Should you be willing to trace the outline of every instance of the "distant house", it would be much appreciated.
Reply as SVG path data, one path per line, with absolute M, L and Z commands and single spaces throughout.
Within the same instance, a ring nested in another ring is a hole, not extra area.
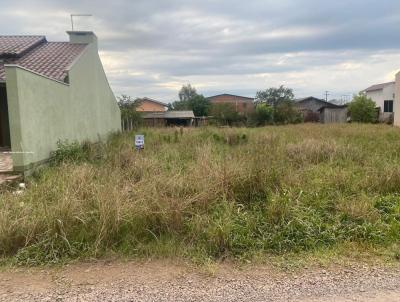
M 161 111 L 157 112 L 144 112 L 143 117 L 145 126 L 154 127 L 179 126 L 191 126 L 194 124 L 195 118 L 193 111 L 166 111 L 162 112 Z
M 335 104 L 330 102 L 325 101 L 325 100 L 310 96 L 305 98 L 297 99 L 295 101 L 295 107 L 303 114 L 305 121 L 315 121 L 313 122 L 321 121 L 321 109 L 328 108 L 341 108 L 341 106 Z
M 120 111 L 113 93 L 110 87 L 98 54 L 97 37 L 93 32 L 69 31 L 69 42 L 48 42 L 45 36 L 0 36 L 0 147 L 12 152 L 13 170 L 26 172 L 38 165 L 45 163 L 51 155 L 52 151 L 57 150 L 57 141 L 94 141 L 106 137 L 109 133 L 121 130 Z
M 163 112 L 167 110 L 167 104 L 164 103 L 150 98 L 145 97 L 143 98 L 138 99 L 139 103 L 139 105 L 136 109 L 137 111 L 144 112 Z
M 219 95 L 211 96 L 207 98 L 210 102 L 212 104 L 231 104 L 234 109 L 239 113 L 246 116 L 250 113 L 254 111 L 255 106 L 254 105 L 254 98 L 247 97 L 229 94 L 221 94 Z
M 379 116 L 382 121 L 387 119 L 391 117 L 394 112 L 395 88 L 395 82 L 386 82 L 388 83 L 377 84 L 369 87 L 362 91 L 366 96 L 372 99 L 375 103 L 379 111 Z

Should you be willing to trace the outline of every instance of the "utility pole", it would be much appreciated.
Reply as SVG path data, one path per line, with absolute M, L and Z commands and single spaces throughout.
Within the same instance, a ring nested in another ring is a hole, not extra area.
M 73 32 L 74 30 L 73 16 L 74 17 L 88 17 L 93 15 L 89 14 L 70 14 L 71 22 L 71 28 Z
M 325 99 L 327 103 L 328 101 L 329 91 L 325 91 Z

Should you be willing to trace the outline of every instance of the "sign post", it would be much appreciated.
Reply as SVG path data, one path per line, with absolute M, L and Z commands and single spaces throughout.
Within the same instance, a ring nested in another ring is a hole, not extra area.
M 135 135 L 135 148 L 136 150 L 140 150 L 144 149 L 144 135 Z

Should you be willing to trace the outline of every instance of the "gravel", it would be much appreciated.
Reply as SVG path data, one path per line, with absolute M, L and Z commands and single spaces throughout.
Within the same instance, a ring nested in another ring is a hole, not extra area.
M 263 266 L 259 267 L 254 266 L 240 269 L 230 265 L 221 265 L 211 271 L 182 264 L 172 264 L 159 261 L 146 263 L 129 262 L 123 263 L 105 263 L 77 264 L 60 268 L 36 269 L 22 269 L 0 272 L 0 301 L 279 301 L 379 301 L 400 302 L 400 267 L 387 268 L 356 265 L 344 267 L 333 267 L 328 269 L 314 268 L 291 272 L 285 272 Z

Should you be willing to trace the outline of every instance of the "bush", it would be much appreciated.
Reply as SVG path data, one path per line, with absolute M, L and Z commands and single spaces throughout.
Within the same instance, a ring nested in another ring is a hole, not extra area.
M 256 108 L 255 112 L 250 115 L 249 121 L 249 125 L 254 126 L 264 126 L 270 124 L 272 124 L 273 120 L 273 108 L 264 103 L 261 103 L 256 106 Z
M 101 142 L 95 143 L 85 142 L 81 144 L 75 141 L 70 143 L 67 139 L 66 141 L 57 141 L 57 150 L 51 153 L 51 163 L 54 167 L 63 163 L 76 163 L 78 164 L 86 161 L 89 162 L 94 162 L 100 160 L 106 155 L 104 150 L 105 146 Z
M 373 100 L 362 94 L 353 97 L 352 102 L 348 106 L 349 113 L 353 122 L 368 123 L 375 123 L 377 120 L 376 105 Z
M 275 107 L 274 114 L 274 123 L 279 124 L 301 123 L 303 120 L 303 118 L 301 114 L 295 107 L 293 102 L 291 101 L 284 101 L 279 104 Z
M 239 125 L 245 122 L 246 118 L 238 113 L 235 109 L 233 105 L 228 103 L 222 103 L 218 104 L 212 104 L 211 109 L 211 115 L 213 120 L 219 125 L 228 126 Z

